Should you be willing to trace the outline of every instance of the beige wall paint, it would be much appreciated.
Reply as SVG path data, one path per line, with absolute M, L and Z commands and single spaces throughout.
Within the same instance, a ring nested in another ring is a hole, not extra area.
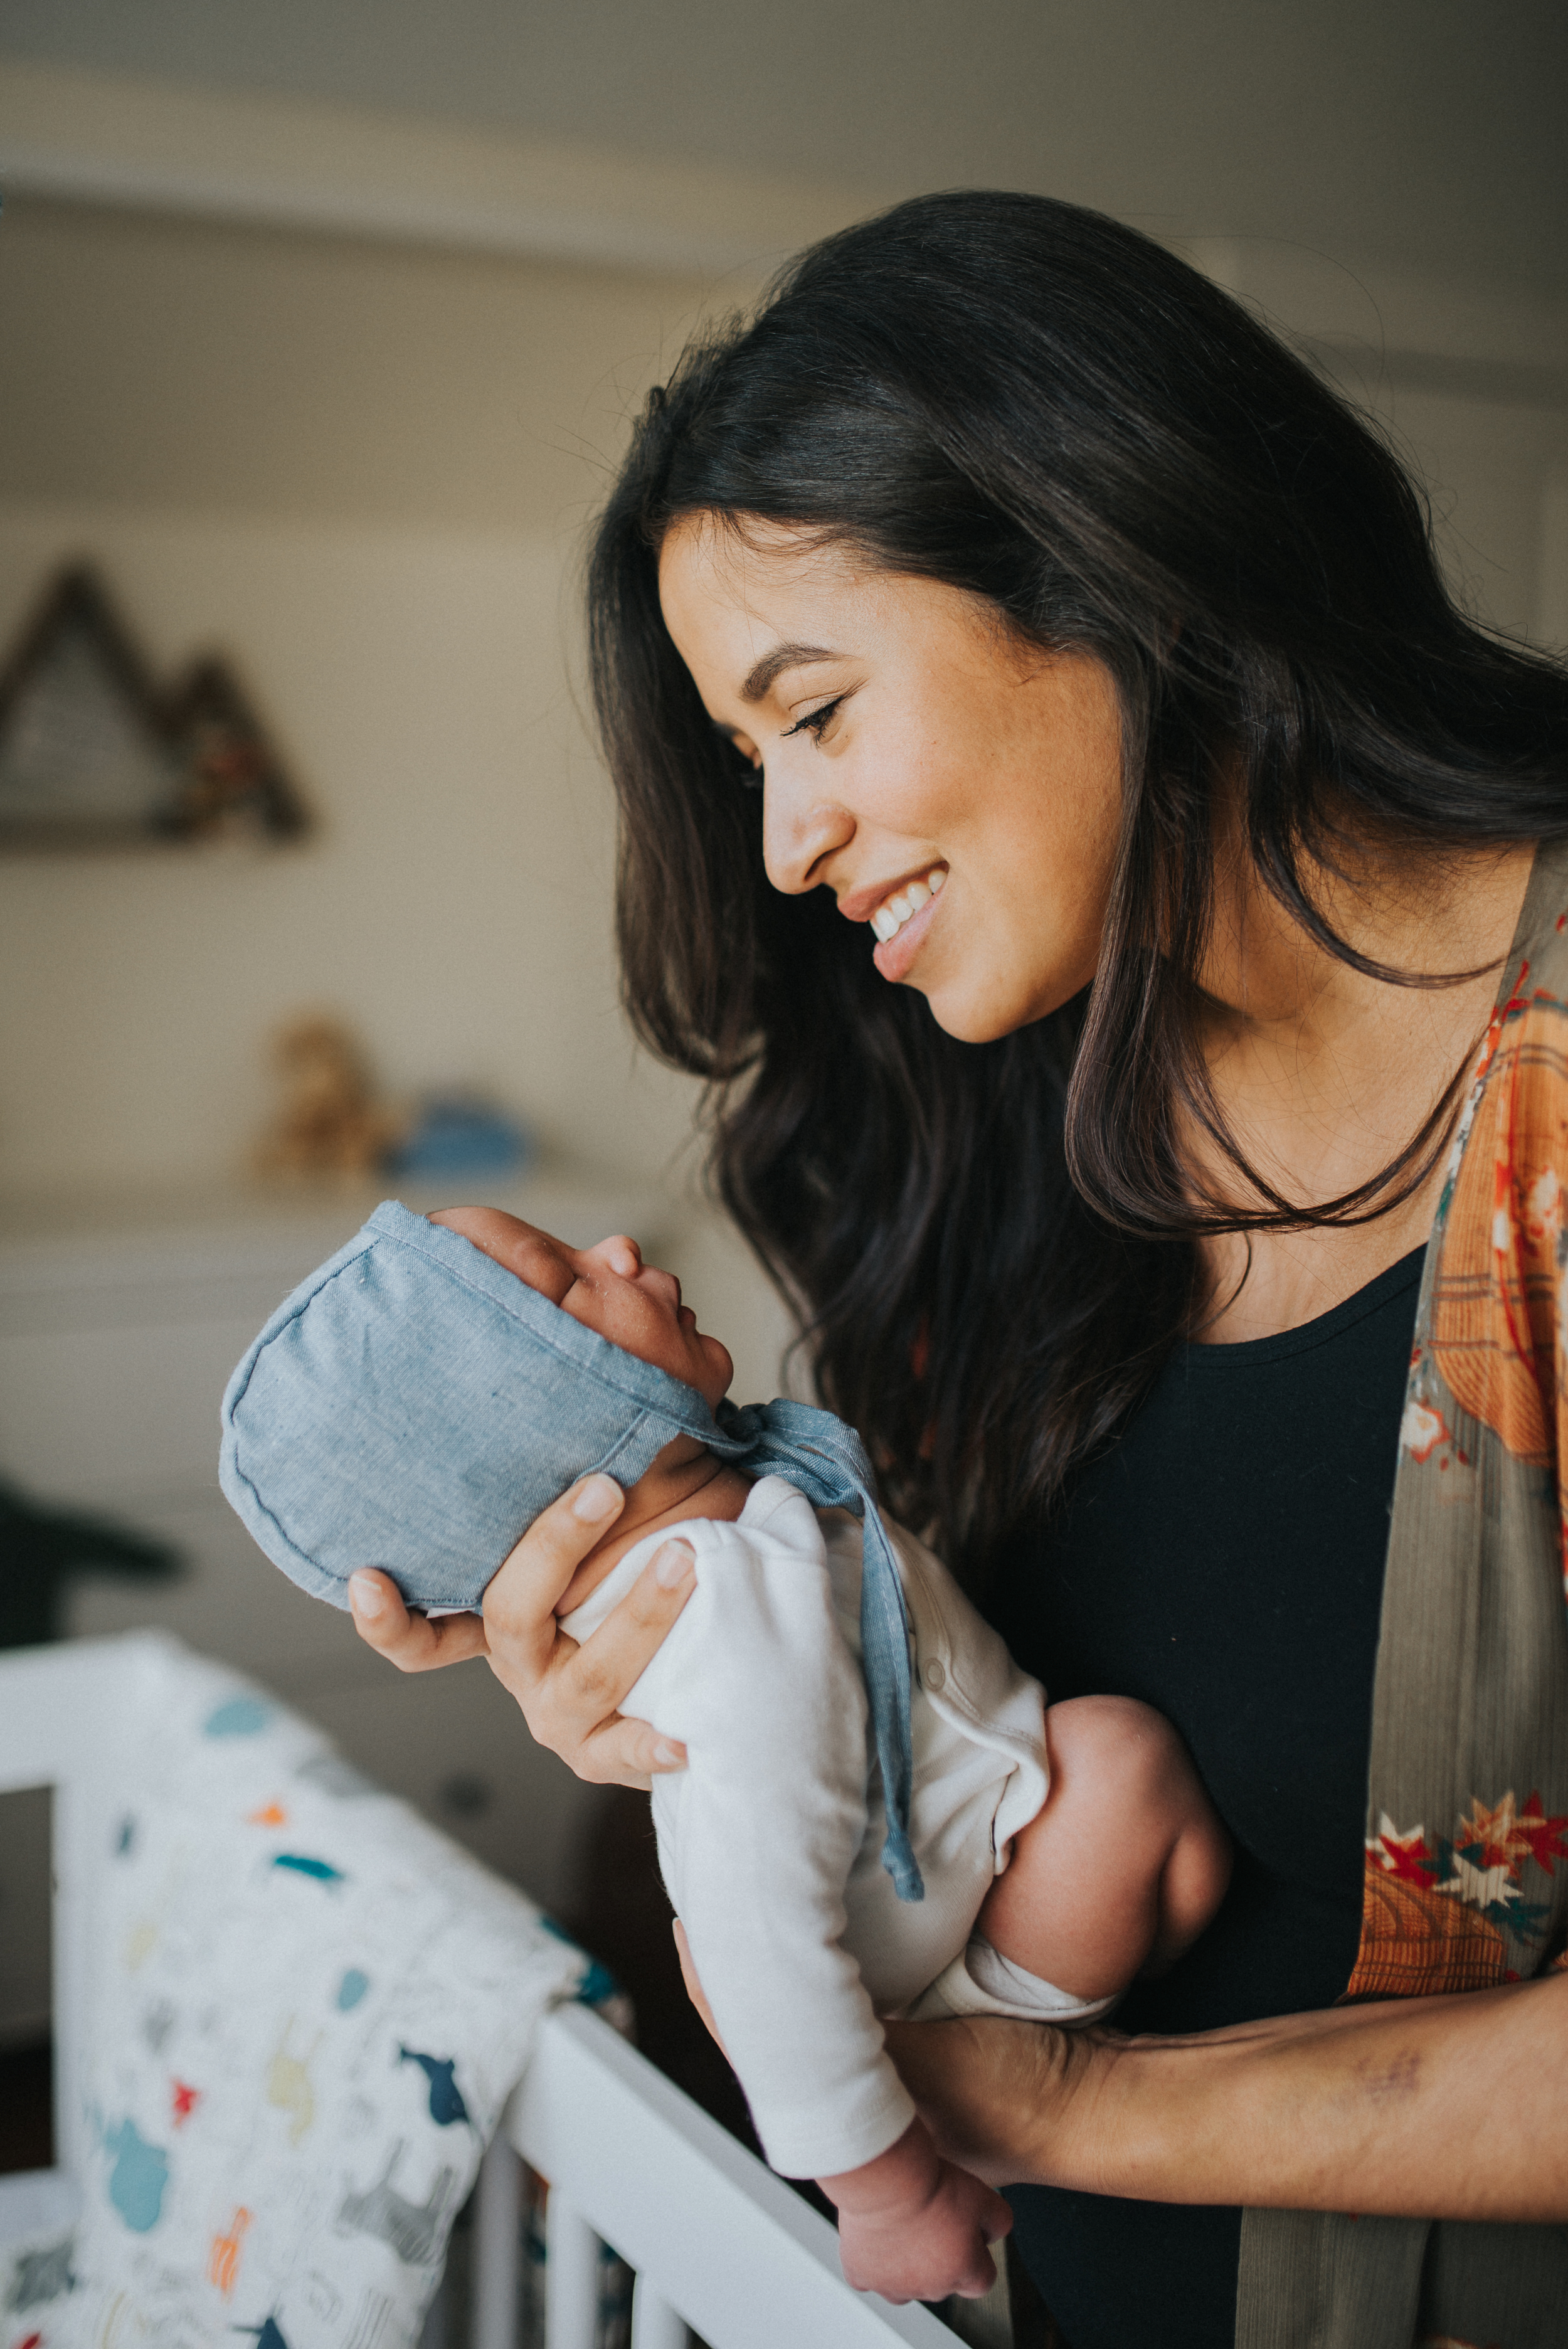
M 0 237 L 0 495 L 425 524 L 436 528 L 571 533 L 591 513 L 641 392 L 668 365 L 704 300 L 726 301 L 727 288 L 645 275 L 7 198 Z
M 553 1152 L 595 1174 L 664 1178 L 678 1195 L 675 1252 L 708 1321 L 736 1340 L 738 1386 L 772 1392 L 784 1321 L 737 1241 L 691 1195 L 693 1086 L 636 1053 L 618 1009 L 610 930 L 613 826 L 607 787 L 580 722 L 573 671 L 579 540 L 642 388 L 677 347 L 704 293 L 694 284 L 221 229 L 64 207 L 18 207 L 0 235 L 0 645 L 57 562 L 85 553 L 98 563 L 160 667 L 215 644 L 235 659 L 320 818 L 303 846 L 0 861 L 0 1195 L 215 1181 L 240 1165 L 269 1104 L 265 1037 L 292 1009 L 319 1002 L 352 1019 L 394 1090 L 473 1079 L 528 1113 Z
M 574 0 L 508 6 L 473 0 L 311 0 L 311 5 L 217 5 L 202 0 L 7 0 L 0 15 L 0 54 L 112 77 L 168 77 L 182 91 L 384 111 L 520 142 L 578 141 L 686 169 L 718 164 L 820 188 L 847 179 L 900 193 L 974 184 L 1036 189 L 1170 233 L 1275 238 L 1318 254 L 1377 253 L 1406 266 L 1568 287 L 1563 226 L 1568 171 L 1562 120 L 1568 24 L 1559 0 L 1418 0 L 1367 1 L 1130 0 L 984 0 L 966 6 L 906 0 Z M 242 172 L 252 159 L 240 140 L 223 160 Z M 24 147 L 41 133 L 36 122 L 17 124 Z
M 11 509 L 0 516 L 0 632 L 9 636 L 38 580 L 64 557 L 90 550 L 165 669 L 207 642 L 237 657 L 321 817 L 318 835 L 298 847 L 230 846 L 0 864 L 0 961 L 10 1015 L 0 1029 L 0 1189 L 35 1190 L 81 1177 L 216 1179 L 238 1166 L 266 1105 L 262 1058 L 268 1031 L 296 1004 L 335 1005 L 365 1032 L 387 1082 L 401 1092 L 452 1078 L 482 1082 L 529 1111 L 557 1150 L 628 1174 L 668 1156 L 687 1123 L 686 1088 L 634 1059 L 615 1000 L 607 916 L 614 843 L 607 789 L 583 736 L 564 668 L 561 560 L 549 540 L 120 511 Z

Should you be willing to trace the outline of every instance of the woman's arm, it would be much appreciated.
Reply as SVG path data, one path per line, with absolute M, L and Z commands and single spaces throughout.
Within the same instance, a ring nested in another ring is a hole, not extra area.
M 616 1709 L 645 1669 L 695 1588 L 694 1557 L 686 1543 L 668 1542 L 654 1556 L 631 1591 L 591 1639 L 580 1646 L 562 1632 L 554 1612 L 580 1562 L 603 1537 L 625 1502 L 623 1489 L 605 1475 L 588 1476 L 538 1517 L 493 1577 L 483 1595 L 483 1612 L 431 1620 L 407 1610 L 393 1580 L 380 1572 L 363 1568 L 350 1578 L 349 1592 L 356 1628 L 368 1644 L 403 1671 L 424 1671 L 481 1654 L 518 1703 L 532 1735 L 585 1780 L 649 1788 L 653 1774 L 685 1766 L 685 1749 L 641 1722 L 620 1718 Z
M 1568 1975 L 1482 1992 L 1332 2010 L 1179 2039 L 1072 2034 L 1006 2021 L 888 2025 L 889 2048 L 945 2155 L 994 2183 L 1035 2182 L 1130 2199 L 1471 2220 L 1554 2222 L 1568 2220 Z

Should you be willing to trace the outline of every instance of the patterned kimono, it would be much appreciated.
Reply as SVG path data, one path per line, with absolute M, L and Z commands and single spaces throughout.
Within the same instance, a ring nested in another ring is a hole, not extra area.
M 1362 1935 L 1347 1999 L 1427 1996 L 1526 1980 L 1568 1964 L 1568 847 L 1541 849 L 1450 1161 L 1426 1262 L 1400 1441 L 1375 1688 Z M 1561 2349 L 1568 2341 L 1568 2228 L 1249 2210 L 1243 2225 L 1237 2349 Z

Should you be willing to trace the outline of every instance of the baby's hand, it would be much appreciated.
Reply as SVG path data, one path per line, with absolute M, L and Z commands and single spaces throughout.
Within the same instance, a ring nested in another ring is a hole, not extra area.
M 892 2148 L 860 2169 L 820 2181 L 840 2209 L 840 2254 L 846 2280 L 858 2291 L 875 2291 L 891 2302 L 939 2301 L 953 2293 L 979 2298 L 993 2287 L 995 2271 L 987 2245 L 1009 2232 L 1013 2217 L 1003 2199 L 969 2174 L 938 2157 L 922 2121 L 916 2120 Z

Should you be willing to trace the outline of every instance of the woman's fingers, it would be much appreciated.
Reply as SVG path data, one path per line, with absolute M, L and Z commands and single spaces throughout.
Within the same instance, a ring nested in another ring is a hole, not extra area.
M 620 1718 L 620 1706 L 655 1653 L 695 1587 L 695 1556 L 688 1543 L 666 1542 L 595 1634 L 580 1647 L 561 1630 L 557 1612 L 576 1603 L 573 1577 L 614 1525 L 626 1497 L 612 1478 L 599 1473 L 583 1479 L 535 1521 L 493 1576 L 483 1596 L 483 1613 L 430 1619 L 408 1610 L 389 1576 L 363 1568 L 349 1579 L 350 1604 L 360 1636 L 403 1671 L 421 1671 L 481 1653 L 519 1704 L 533 1736 L 586 1780 L 648 1787 L 655 1775 L 686 1766 L 685 1748 L 643 1722 Z
M 603 1537 L 624 1504 L 624 1492 L 610 1476 L 597 1473 L 583 1480 L 539 1516 L 500 1566 L 483 1594 L 483 1612 L 492 1656 L 505 1661 L 502 1679 L 511 1689 L 514 1673 L 534 1682 L 551 1664 L 557 1636 L 555 1611 L 579 1564 Z
M 557 1629 L 549 1661 L 541 1669 L 538 1646 L 524 1641 L 509 1648 L 486 1608 L 491 1666 L 520 1703 L 533 1737 L 563 1758 L 578 1775 L 595 1781 L 646 1785 L 653 1774 L 685 1766 L 685 1748 L 655 1735 L 646 1724 L 620 1721 L 617 1711 L 668 1632 L 695 1585 L 695 1559 L 689 1545 L 676 1541 L 665 1545 L 598 1630 L 580 1647 Z
M 558 1676 L 565 1699 L 596 1727 L 623 1702 L 659 1649 L 696 1585 L 695 1552 L 687 1542 L 672 1539 L 656 1551 L 630 1590 L 590 1639 L 562 1661 Z
M 578 1747 L 573 1765 L 577 1775 L 593 1783 L 629 1785 L 649 1793 L 655 1776 L 686 1768 L 687 1760 L 686 1746 L 659 1733 L 648 1723 L 617 1716 L 588 1734 Z
M 485 1626 L 480 1615 L 469 1613 L 432 1619 L 408 1610 L 395 1583 L 384 1572 L 364 1568 L 349 1578 L 348 1591 L 352 1617 L 360 1638 L 404 1672 L 424 1671 L 486 1653 Z
M 607 1475 L 591 1475 L 536 1520 L 492 1578 L 483 1597 L 486 1641 L 490 1666 L 520 1706 L 532 1735 L 584 1779 L 646 1787 L 655 1774 L 685 1766 L 685 1750 L 641 1723 L 620 1720 L 619 1707 L 656 1651 L 695 1586 L 695 1558 L 689 1545 L 666 1542 L 599 1630 L 580 1647 L 561 1630 L 557 1609 L 573 1606 L 578 1594 L 570 1588 L 579 1567 L 614 1523 L 625 1496 Z

